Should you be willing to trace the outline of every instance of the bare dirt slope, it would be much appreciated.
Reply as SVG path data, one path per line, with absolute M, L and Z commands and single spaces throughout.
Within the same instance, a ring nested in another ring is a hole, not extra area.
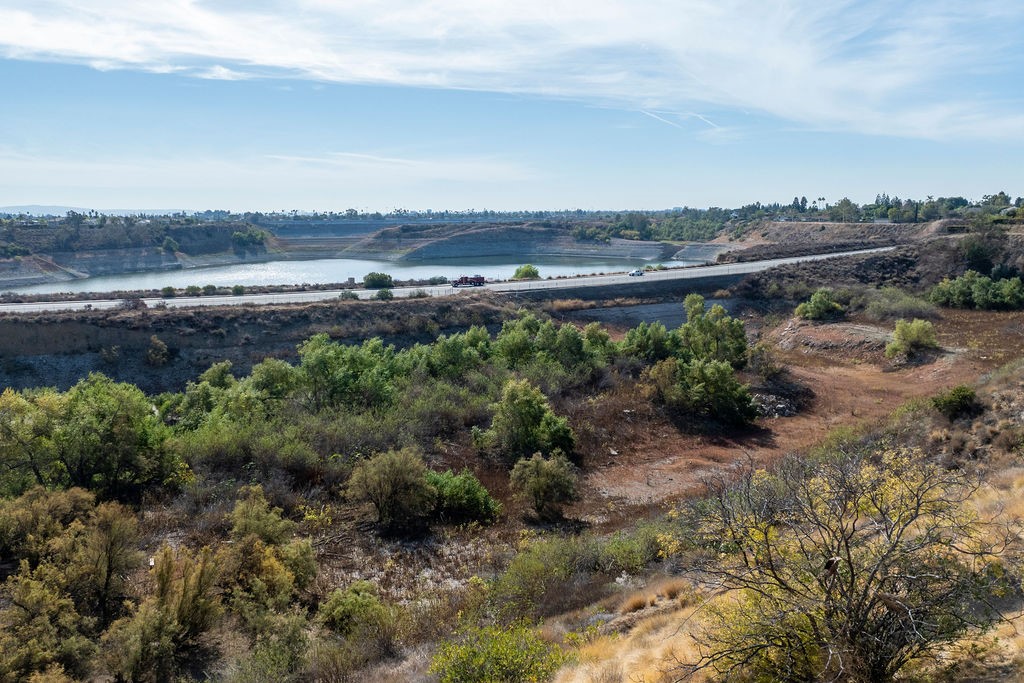
M 943 352 L 920 364 L 894 368 L 882 355 L 889 330 L 864 321 L 816 325 L 789 320 L 767 333 L 792 378 L 813 390 L 815 397 L 808 408 L 794 416 L 759 420 L 759 428 L 746 433 L 715 436 L 688 434 L 641 397 L 613 392 L 580 410 L 595 424 L 605 425 L 601 430 L 580 435 L 589 444 L 583 501 L 573 512 L 596 524 L 613 523 L 632 515 L 639 508 L 661 506 L 699 491 L 705 478 L 740 462 L 768 463 L 787 453 L 818 445 L 835 428 L 879 422 L 908 399 L 928 397 L 957 384 L 973 384 L 982 374 L 1024 354 L 1024 314 L 953 311 L 935 323 Z

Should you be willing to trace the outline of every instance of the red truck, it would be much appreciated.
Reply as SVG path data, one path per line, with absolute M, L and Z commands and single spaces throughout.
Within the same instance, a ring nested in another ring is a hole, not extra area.
M 453 287 L 472 286 L 485 286 L 485 278 L 481 275 L 471 275 L 473 276 L 462 275 L 451 283 Z

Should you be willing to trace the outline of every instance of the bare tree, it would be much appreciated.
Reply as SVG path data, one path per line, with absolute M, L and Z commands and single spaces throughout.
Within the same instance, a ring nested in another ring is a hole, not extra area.
M 698 634 L 699 660 L 680 663 L 675 672 L 681 680 L 697 671 L 711 671 L 729 679 L 749 675 L 755 680 L 800 681 L 888 681 L 911 660 L 926 658 L 950 642 L 992 625 L 999 617 L 998 602 L 1016 590 L 1007 567 L 1010 546 L 1018 539 L 1009 529 L 979 518 L 966 503 L 978 485 L 963 474 L 928 464 L 918 452 L 900 451 L 871 455 L 842 455 L 814 462 L 790 458 L 772 473 L 748 467 L 738 481 L 710 483 L 712 495 L 697 512 L 702 541 L 720 554 L 702 570 L 725 592 L 709 606 L 705 625 Z

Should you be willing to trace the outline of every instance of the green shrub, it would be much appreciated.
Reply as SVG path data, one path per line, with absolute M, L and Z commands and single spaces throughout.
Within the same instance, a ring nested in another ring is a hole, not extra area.
M 908 319 L 912 318 L 929 319 L 937 317 L 937 312 L 933 304 L 923 299 L 907 293 L 895 287 L 884 287 L 879 290 L 871 292 L 868 296 L 868 301 L 865 307 L 865 312 L 868 317 L 874 320 L 892 320 L 901 318 Z
M 885 355 L 889 358 L 900 356 L 910 357 L 924 350 L 939 348 L 934 327 L 930 321 L 915 319 L 909 322 L 901 319 L 897 321 L 894 332 L 893 341 L 888 344 L 885 349 Z
M 784 369 L 777 359 L 773 348 L 765 342 L 759 342 L 748 350 L 748 367 L 755 372 L 762 380 L 767 381 L 779 375 Z
M 376 587 L 368 581 L 357 581 L 345 589 L 335 589 L 321 605 L 317 617 L 318 621 L 339 635 L 348 636 L 362 625 L 382 619 L 386 609 L 378 596 Z
M 499 401 L 493 406 L 494 416 L 491 428 L 483 434 L 483 445 L 493 444 L 507 462 L 513 462 L 537 452 L 551 453 L 557 449 L 570 454 L 575 446 L 575 436 L 566 419 L 554 414 L 542 392 L 527 381 L 514 379 L 505 384 Z
M 795 312 L 796 316 L 809 320 L 823 320 L 836 317 L 842 313 L 843 309 L 841 305 L 834 299 L 832 290 L 825 288 L 821 288 L 814 293 L 809 300 L 798 305 Z
M 302 676 L 306 663 L 309 640 L 307 633 L 308 627 L 304 614 L 297 609 L 285 614 L 274 615 L 269 619 L 266 628 L 258 634 L 254 647 L 250 654 L 241 660 L 237 673 L 227 679 L 232 683 L 264 683 L 268 681 L 277 681 L 283 683 L 305 680 Z
M 517 496 L 529 502 L 536 514 L 542 519 L 557 518 L 561 513 L 562 505 L 578 500 L 577 477 L 574 467 L 562 453 L 558 452 L 546 459 L 539 453 L 535 453 L 531 458 L 519 460 L 513 468 L 510 479 L 511 487 Z
M 465 629 L 455 640 L 442 643 L 432 661 L 431 672 L 438 676 L 440 683 L 538 683 L 549 680 L 568 658 L 558 647 L 542 640 L 534 630 L 524 625 L 514 625 L 507 628 L 492 626 Z
M 534 266 L 530 264 L 526 264 L 518 267 L 513 275 L 512 279 L 517 280 L 534 280 L 540 278 L 539 270 Z
M 393 288 L 394 284 L 393 278 L 390 274 L 379 272 L 370 272 L 364 277 L 363 282 L 364 287 L 368 289 Z
M 382 288 L 377 291 L 374 296 L 374 299 L 380 301 L 388 301 L 393 299 L 394 295 L 391 289 L 386 288 Z
M 110 653 L 114 671 L 121 677 L 135 681 L 152 681 L 173 680 L 175 672 L 195 655 L 198 641 L 216 622 L 222 612 L 216 584 L 218 564 L 208 549 L 190 555 L 186 551 L 177 555 L 166 546 L 157 554 L 152 573 L 155 584 L 154 593 L 141 604 L 135 614 L 115 622 L 103 637 Z
M 93 625 L 90 620 L 81 616 L 67 593 L 48 581 L 41 570 L 30 571 L 27 561 L 22 561 L 20 571 L 5 582 L 0 600 L 4 606 L 0 610 L 0 681 L 27 681 L 34 674 L 56 665 L 83 680 L 88 672 L 88 663 L 97 648 L 86 635 Z
M 231 289 L 232 295 L 236 296 L 240 296 L 244 295 L 246 290 L 244 286 L 239 284 L 235 284 Z
M 459 523 L 463 522 L 478 521 L 486 524 L 495 521 L 500 513 L 502 507 L 470 471 L 465 469 L 456 476 L 451 470 L 443 472 L 428 471 L 426 477 L 427 483 L 435 489 L 436 495 L 433 515 L 442 521 Z
M 360 463 L 354 468 L 348 484 L 348 497 L 355 502 L 368 502 L 376 509 L 377 521 L 385 530 L 395 531 L 414 527 L 433 507 L 435 492 L 427 481 L 425 464 L 419 454 L 410 448 L 382 453 Z
M 657 364 L 648 370 L 646 375 L 653 384 L 655 399 L 681 412 L 722 422 L 742 425 L 754 421 L 757 412 L 747 386 L 739 382 L 732 365 L 724 361 L 705 360 L 679 361 L 669 359 Z
M 1024 284 L 1019 277 L 1000 279 L 994 279 L 984 276 L 973 270 L 968 270 L 963 276 L 953 279 L 945 279 L 931 290 L 930 298 L 933 303 L 946 307 L 1006 310 L 1015 310 L 1024 307 Z
M 687 321 L 673 334 L 674 340 L 672 346 L 683 360 L 711 360 L 728 362 L 732 367 L 741 368 L 747 362 L 747 342 L 744 324 L 741 320 L 729 316 L 721 305 L 715 304 L 709 310 L 705 310 L 705 299 L 697 294 L 690 294 L 684 300 Z
M 52 491 L 36 485 L 17 498 L 9 499 L 0 498 L 0 557 L 16 560 L 28 560 L 33 567 L 40 562 L 53 541 L 59 537 L 70 524 L 83 522 L 95 507 L 95 495 L 81 488 Z
M 628 330 L 621 344 L 621 353 L 630 356 L 649 362 L 655 362 L 670 357 L 674 349 L 669 333 L 663 324 L 657 321 L 650 324 L 642 322 L 636 327 Z
M 172 286 L 166 286 L 161 289 L 161 296 L 165 298 L 173 298 L 176 294 L 176 289 Z
M 199 296 L 202 292 L 201 286 L 193 285 L 189 285 L 184 290 L 186 295 L 191 296 Z
M 352 290 L 343 290 L 338 294 L 338 299 L 343 300 L 358 300 L 359 298 L 358 294 Z
M 269 545 L 281 545 L 294 531 L 294 523 L 281 517 L 281 508 L 271 508 L 264 495 L 262 485 L 243 486 L 239 491 L 239 497 L 230 516 L 232 523 L 231 534 L 236 539 L 242 539 L 252 534 Z
M 146 352 L 146 362 L 151 366 L 156 367 L 160 367 L 164 365 L 169 361 L 170 353 L 166 344 L 155 335 L 151 335 L 150 340 L 150 344 Z
M 409 293 L 408 298 L 412 299 L 429 298 L 430 294 L 425 290 L 421 289 L 417 289 Z
M 976 392 L 966 385 L 959 385 L 931 398 L 931 405 L 951 421 L 961 416 L 972 414 L 977 408 Z

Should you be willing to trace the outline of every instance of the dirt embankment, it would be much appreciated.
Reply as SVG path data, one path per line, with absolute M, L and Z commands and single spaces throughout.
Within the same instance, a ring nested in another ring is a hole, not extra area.
M 625 258 L 648 260 L 670 258 L 678 249 L 659 242 L 626 240 L 614 238 L 607 242 L 577 241 L 566 227 L 552 227 L 536 224 L 486 224 L 482 225 L 446 225 L 426 228 L 422 226 L 400 226 L 383 230 L 363 239 L 345 250 L 344 255 L 365 257 L 387 255 L 404 260 L 424 260 L 502 256 L 530 257 L 545 256 Z
M 474 324 L 495 328 L 513 312 L 500 297 L 477 295 L 451 300 L 398 300 L 387 302 L 340 301 L 305 305 L 195 309 L 154 309 L 130 311 L 94 311 L 0 316 L 0 387 L 24 388 L 51 385 L 64 390 L 92 372 L 101 372 L 119 381 L 133 382 L 149 393 L 181 389 L 216 361 L 230 360 L 237 375 L 248 375 L 253 365 L 270 356 L 295 361 L 297 345 L 314 334 L 328 333 L 332 338 L 355 344 L 375 336 L 399 347 L 433 340 L 439 334 L 461 331 Z M 153 335 L 169 348 L 167 363 L 152 365 L 147 358 Z
M 775 347 L 778 360 L 787 366 L 788 381 L 810 390 L 811 400 L 795 415 L 759 419 L 757 427 L 746 432 L 690 433 L 643 396 L 615 391 L 576 407 L 571 422 L 590 426 L 579 435 L 586 458 L 583 500 L 572 513 L 596 524 L 611 523 L 623 516 L 635 516 L 637 507 L 662 509 L 665 504 L 698 493 L 706 480 L 742 462 L 771 463 L 786 454 L 817 445 L 837 428 L 876 425 L 909 399 L 933 396 L 958 384 L 973 385 L 980 376 L 1024 354 L 1024 312 L 949 311 L 935 323 L 942 351 L 920 362 L 895 367 L 884 356 L 884 346 L 891 333 L 890 326 L 859 320 L 820 325 L 788 319 L 762 335 Z
M 924 224 L 803 222 L 764 221 L 749 227 L 740 239 L 718 238 L 714 242 L 727 243 L 733 248 L 719 256 L 719 262 L 737 262 L 832 252 L 908 244 L 940 235 L 946 235 L 957 231 L 963 222 L 943 220 Z
M 0 289 L 50 282 L 58 282 L 93 276 L 263 262 L 271 260 L 299 260 L 329 258 L 368 258 L 380 260 L 428 261 L 455 258 L 517 257 L 525 261 L 542 256 L 650 260 L 670 260 L 679 252 L 679 258 L 690 258 L 688 250 L 660 242 L 613 239 L 607 242 L 577 241 L 568 226 L 548 226 L 537 224 L 460 224 L 403 225 L 383 228 L 371 233 L 363 231 L 340 231 L 288 230 L 284 235 L 268 237 L 265 244 L 243 250 L 219 244 L 197 243 L 194 250 L 167 251 L 158 246 L 115 249 L 87 249 L 0 261 Z M 710 252 L 717 253 L 722 247 L 709 247 Z

